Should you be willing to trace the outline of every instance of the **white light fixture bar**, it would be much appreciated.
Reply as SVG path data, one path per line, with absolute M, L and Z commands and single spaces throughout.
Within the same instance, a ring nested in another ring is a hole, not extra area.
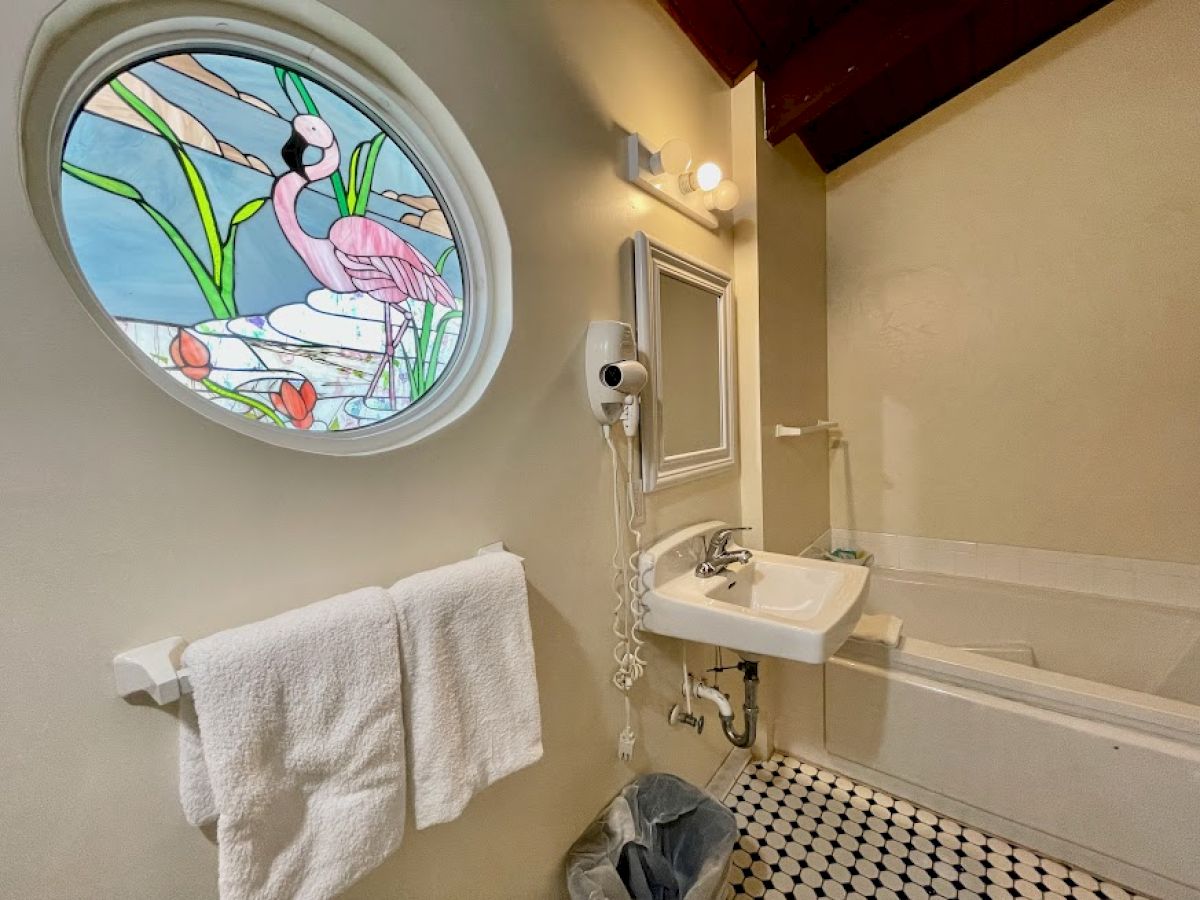
M 719 229 L 719 222 L 715 215 L 705 208 L 704 192 L 696 190 L 686 194 L 681 191 L 679 175 L 666 172 L 655 175 L 649 162 L 658 150 L 644 143 L 638 134 L 629 134 L 626 140 L 626 179 L 651 195 L 704 226 L 715 231 Z

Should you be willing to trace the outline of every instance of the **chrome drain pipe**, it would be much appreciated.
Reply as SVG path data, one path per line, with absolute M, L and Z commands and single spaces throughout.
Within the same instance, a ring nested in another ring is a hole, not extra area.
M 739 748 L 746 748 L 752 746 L 756 737 L 758 711 L 756 695 L 759 680 L 758 673 L 758 661 L 743 660 L 735 667 L 743 673 L 744 696 L 743 708 L 744 718 L 744 730 L 740 733 L 735 729 L 733 711 L 728 697 L 718 689 L 703 682 L 696 682 L 693 689 L 695 697 L 713 702 L 718 708 L 718 714 L 723 733 L 732 745 Z

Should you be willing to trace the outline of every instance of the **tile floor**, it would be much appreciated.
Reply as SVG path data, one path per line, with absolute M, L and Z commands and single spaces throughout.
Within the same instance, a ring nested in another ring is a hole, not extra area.
M 777 754 L 768 760 L 748 764 L 724 802 L 735 812 L 741 835 L 732 860 L 727 898 L 863 900 L 867 898 L 921 900 L 1065 900 L 1144 900 L 1131 892 L 1078 869 L 988 835 L 789 756 Z

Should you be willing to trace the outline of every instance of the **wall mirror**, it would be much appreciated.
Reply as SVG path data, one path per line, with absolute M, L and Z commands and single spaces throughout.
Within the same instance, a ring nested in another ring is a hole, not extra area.
M 638 232 L 634 239 L 635 295 L 639 350 L 651 376 L 643 397 L 642 466 L 644 490 L 652 491 L 733 468 L 736 463 L 736 427 L 733 306 L 730 276 Z

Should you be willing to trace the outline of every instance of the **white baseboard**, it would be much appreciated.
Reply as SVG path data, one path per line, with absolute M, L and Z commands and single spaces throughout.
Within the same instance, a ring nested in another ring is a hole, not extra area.
M 751 758 L 751 753 L 750 749 L 732 748 L 709 781 L 705 788 L 710 795 L 723 802 Z

